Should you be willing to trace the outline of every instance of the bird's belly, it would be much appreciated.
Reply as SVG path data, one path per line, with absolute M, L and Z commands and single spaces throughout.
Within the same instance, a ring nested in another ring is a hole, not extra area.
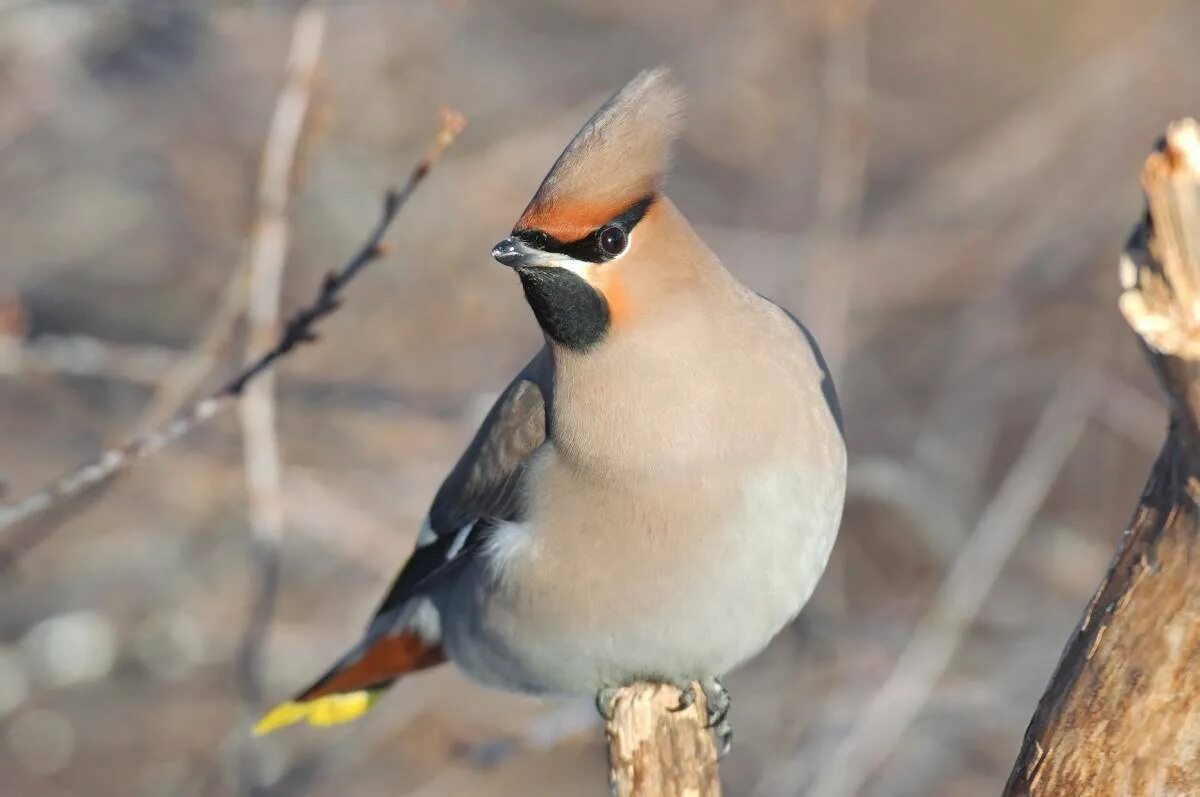
M 720 553 L 707 581 L 695 585 L 682 611 L 694 629 L 713 629 L 707 636 L 698 630 L 697 652 L 710 667 L 703 674 L 723 674 L 758 653 L 806 605 L 826 567 L 840 524 L 844 498 L 844 471 L 818 472 L 805 465 L 789 465 L 759 471 L 744 485 L 739 511 L 725 524 Z
M 513 570 L 501 572 L 493 549 L 466 564 L 459 577 L 445 582 L 431 596 L 438 611 L 443 648 L 450 660 L 475 680 L 493 687 L 532 694 L 566 694 L 588 690 L 573 684 L 586 682 L 588 675 L 572 670 L 577 665 L 574 643 L 567 638 L 560 638 L 558 647 L 549 644 L 541 596 L 532 596 L 525 576 L 529 562 L 524 551 L 507 563 Z M 513 523 L 498 526 L 493 539 L 519 536 L 526 545 L 535 537 L 532 525 Z
M 476 571 L 437 597 L 446 652 L 471 676 L 495 686 L 532 693 L 585 693 L 639 679 L 676 680 L 723 674 L 761 650 L 805 605 L 827 563 L 841 515 L 845 475 L 815 472 L 803 465 L 763 469 L 743 483 L 734 508 L 703 531 L 694 506 L 676 515 L 659 515 L 644 530 L 628 526 L 646 518 L 623 512 L 617 503 L 592 517 L 606 517 L 621 532 L 560 545 L 568 534 L 605 535 L 604 528 L 571 531 L 516 524 L 500 528 L 499 556 L 508 558 L 499 569 L 486 555 L 470 565 Z

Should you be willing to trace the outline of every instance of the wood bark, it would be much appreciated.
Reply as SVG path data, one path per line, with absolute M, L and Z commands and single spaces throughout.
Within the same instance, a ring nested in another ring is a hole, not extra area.
M 1149 210 L 1130 238 L 1121 266 L 1121 310 L 1146 345 L 1147 355 L 1172 408 L 1167 437 L 1111 565 L 1072 636 L 1033 717 L 1004 793 L 1011 795 L 1200 795 L 1200 433 L 1200 127 L 1189 120 L 1172 125 L 1156 152 L 1149 157 L 1141 176 Z
M 671 711 L 679 702 L 679 689 L 666 685 L 642 683 L 620 689 L 610 708 L 611 719 L 605 724 L 609 745 L 610 777 L 615 797 L 719 797 L 721 793 L 716 753 L 712 734 L 705 726 L 705 704 L 703 694 L 697 685 L 695 705 L 683 711 Z

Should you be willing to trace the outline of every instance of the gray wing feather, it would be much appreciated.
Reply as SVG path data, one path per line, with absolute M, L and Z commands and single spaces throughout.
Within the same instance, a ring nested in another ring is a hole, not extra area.
M 500 396 L 461 458 L 444 481 L 434 500 L 429 513 L 429 523 L 436 535 L 453 534 L 467 524 L 482 518 L 511 521 L 522 520 L 524 513 L 524 498 L 521 483 L 528 460 L 545 441 L 547 434 L 547 410 L 553 378 L 553 365 L 548 350 L 543 348 L 527 365 Z
M 525 515 L 525 498 L 522 483 L 529 459 L 547 439 L 547 419 L 553 381 L 553 364 L 548 349 L 543 348 L 500 395 L 466 450 L 437 492 L 426 521 L 434 536 L 418 541 L 418 546 L 396 578 L 375 615 L 371 628 L 389 628 L 408 617 L 411 599 L 418 597 L 432 580 L 449 571 L 476 549 L 489 530 L 499 521 L 520 521 Z
M 842 411 L 840 403 L 830 370 L 815 338 L 807 327 L 788 309 L 768 298 L 759 294 L 759 296 L 779 309 L 799 328 L 811 349 L 818 367 L 822 374 L 822 383 L 821 388 L 823 396 L 839 431 L 844 437 L 845 431 Z

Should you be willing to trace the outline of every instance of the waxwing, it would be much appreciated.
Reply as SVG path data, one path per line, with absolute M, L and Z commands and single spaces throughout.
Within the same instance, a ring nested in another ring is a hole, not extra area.
M 680 132 L 683 94 L 664 69 L 643 72 L 603 105 L 568 145 L 493 258 L 514 270 L 546 344 L 505 389 L 434 499 L 415 546 L 357 645 L 312 686 L 265 716 L 257 728 L 262 733 L 299 720 L 326 725 L 357 717 L 401 676 L 450 660 L 478 682 L 529 694 L 595 694 L 602 708 L 620 685 L 647 680 L 678 684 L 689 702 L 694 681 L 702 687 L 723 749 L 731 740 L 722 676 L 758 652 L 805 606 L 825 567 L 841 520 L 847 462 L 835 390 L 815 340 L 793 316 L 736 281 L 663 192 L 673 142 Z

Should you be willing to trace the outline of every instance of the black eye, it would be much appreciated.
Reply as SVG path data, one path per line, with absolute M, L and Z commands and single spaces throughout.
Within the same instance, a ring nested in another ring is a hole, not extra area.
M 601 250 L 610 257 L 614 257 L 622 253 L 628 245 L 628 236 L 624 229 L 617 225 L 610 225 L 603 228 L 598 235 L 598 243 Z

